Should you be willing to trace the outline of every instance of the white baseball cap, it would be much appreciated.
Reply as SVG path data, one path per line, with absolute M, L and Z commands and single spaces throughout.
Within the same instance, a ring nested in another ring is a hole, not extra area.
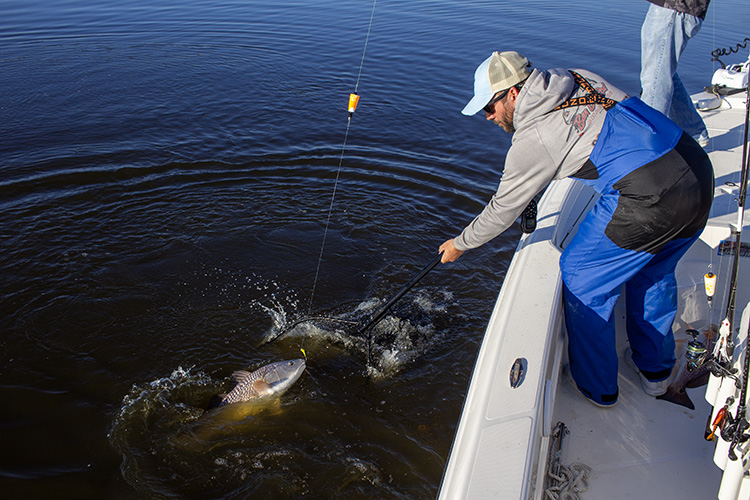
M 530 74 L 529 61 L 518 53 L 514 51 L 498 52 L 496 51 L 478 67 L 475 73 L 474 96 L 461 112 L 465 115 L 473 115 L 480 111 L 492 98 L 496 93 L 510 88 L 525 80 Z

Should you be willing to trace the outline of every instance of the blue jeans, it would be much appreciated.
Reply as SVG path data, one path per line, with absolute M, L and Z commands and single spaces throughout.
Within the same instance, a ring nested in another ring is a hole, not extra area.
M 707 134 L 706 126 L 697 111 L 687 90 L 676 72 L 678 61 L 690 38 L 696 35 L 700 29 L 703 19 L 653 4 L 650 5 L 641 29 L 641 81 L 642 91 L 641 100 L 668 116 L 686 132 L 695 138 Z

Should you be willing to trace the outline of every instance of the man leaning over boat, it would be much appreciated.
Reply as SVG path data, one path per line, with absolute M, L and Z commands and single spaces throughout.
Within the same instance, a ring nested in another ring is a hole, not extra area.
M 474 96 L 461 113 L 471 116 L 483 110 L 486 118 L 513 135 L 498 189 L 482 212 L 456 237 L 441 244 L 442 262 L 453 262 L 467 250 L 481 246 L 510 227 L 531 200 L 553 180 L 572 177 L 593 187 L 602 196 L 580 225 L 577 234 L 563 252 L 560 261 L 569 349 L 569 370 L 579 391 L 596 406 L 610 407 L 618 401 L 617 360 L 613 308 L 625 283 L 627 327 L 633 362 L 639 369 L 644 390 L 654 397 L 666 392 L 675 363 L 672 324 L 678 306 L 674 270 L 679 259 L 699 236 L 707 220 L 712 202 L 714 181 L 712 165 L 702 147 L 671 120 L 636 97 L 630 97 L 596 74 L 585 70 L 550 69 L 545 71 L 531 68 L 527 59 L 514 51 L 494 52 L 475 71 Z

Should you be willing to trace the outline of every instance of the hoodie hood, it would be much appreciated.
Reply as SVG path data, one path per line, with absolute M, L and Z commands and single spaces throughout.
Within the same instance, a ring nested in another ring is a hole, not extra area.
M 522 89 L 516 102 L 516 108 L 514 114 L 514 129 L 520 130 L 529 126 L 541 117 L 547 114 L 571 96 L 576 86 L 574 78 L 566 69 L 552 69 L 545 71 L 534 69 Z

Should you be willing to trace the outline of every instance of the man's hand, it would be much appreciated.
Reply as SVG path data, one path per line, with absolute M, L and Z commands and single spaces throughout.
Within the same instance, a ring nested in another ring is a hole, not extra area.
M 450 239 L 445 242 L 439 247 L 439 253 L 442 253 L 441 263 L 445 263 L 452 262 L 458 259 L 464 252 L 456 248 L 454 244 L 454 239 Z

